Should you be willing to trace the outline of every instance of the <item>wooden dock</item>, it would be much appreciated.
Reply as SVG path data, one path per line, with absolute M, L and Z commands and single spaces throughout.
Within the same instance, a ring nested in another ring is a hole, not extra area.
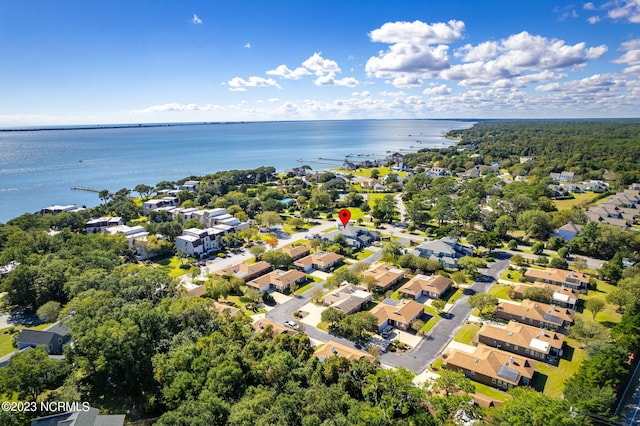
M 101 190 L 84 186 L 74 186 L 70 188 L 73 190 L 80 190 L 98 193 L 102 191 Z

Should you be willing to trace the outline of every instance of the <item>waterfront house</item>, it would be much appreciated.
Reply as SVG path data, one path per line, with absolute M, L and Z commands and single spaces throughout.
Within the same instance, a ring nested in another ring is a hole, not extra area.
M 555 330 L 561 329 L 572 324 L 574 319 L 574 311 L 565 308 L 526 299 L 520 304 L 505 302 L 500 302 L 495 312 L 495 317 L 509 321 L 514 321 L 542 328 L 547 328 Z
M 43 208 L 38 211 L 38 214 L 43 215 L 49 214 L 56 215 L 62 213 L 75 212 L 80 211 L 85 209 L 79 208 L 74 204 L 71 205 L 54 205 Z
M 188 255 L 196 258 L 205 256 L 217 250 L 221 247 L 221 237 L 226 234 L 225 230 L 218 227 L 201 229 L 197 228 L 190 228 L 182 231 L 182 235 L 177 237 L 175 241 L 176 250 L 181 250 Z
M 461 371 L 466 377 L 489 386 L 505 390 L 510 389 L 516 386 L 529 385 L 535 373 L 536 361 L 530 360 L 524 357 L 486 346 L 478 346 L 472 354 L 456 349 L 446 358 L 446 369 L 454 371 Z
M 195 190 L 198 186 L 200 182 L 199 181 L 191 180 L 187 180 L 182 184 L 178 186 L 178 190 L 181 191 L 195 191 Z
M 99 233 L 104 231 L 108 228 L 123 225 L 122 217 L 114 217 L 108 216 L 106 217 L 95 218 L 89 219 L 86 223 L 85 228 L 87 234 L 94 233 Z
M 362 351 L 342 344 L 336 341 L 330 340 L 325 344 L 320 346 L 314 353 L 315 356 L 322 361 L 329 357 L 336 356 L 344 357 L 350 361 L 364 359 L 372 361 L 376 358 L 367 352 Z
M 32 426 L 123 426 L 126 418 L 126 414 L 117 414 L 101 415 L 98 408 L 88 406 L 88 408 L 84 407 L 83 403 L 79 402 L 65 402 L 63 406 L 67 409 L 77 407 L 75 410 L 67 411 L 33 419 L 30 424 Z M 52 407 L 61 407 L 56 402 Z
M 574 180 L 575 178 L 575 173 L 573 172 L 563 171 L 559 173 L 555 172 L 550 173 L 550 176 L 554 182 L 569 182 Z
M 413 300 L 402 300 L 400 301 L 388 298 L 377 305 L 370 311 L 378 320 L 378 328 L 379 332 L 390 326 L 403 330 L 408 330 L 413 322 L 423 316 L 425 306 Z
M 591 278 L 590 275 L 577 271 L 573 271 L 554 268 L 547 268 L 543 270 L 531 268 L 526 271 L 524 275 L 525 279 L 530 282 L 540 281 L 541 282 L 570 288 L 582 293 L 588 293 L 588 286 Z
M 432 299 L 440 299 L 452 286 L 452 280 L 446 277 L 439 275 L 433 275 L 429 276 L 418 274 L 405 284 L 397 291 L 404 297 L 412 298 L 416 300 L 422 296 L 426 296 Z
M 384 292 L 396 284 L 403 279 L 405 275 L 403 270 L 394 267 L 385 263 L 383 263 L 366 271 L 362 275 L 363 277 L 372 276 L 376 281 L 375 288 Z
M 215 274 L 221 276 L 227 275 L 242 279 L 246 282 L 270 272 L 273 268 L 267 261 L 260 261 L 253 264 L 241 263 L 216 271 Z
M 557 364 L 563 352 L 564 335 L 551 331 L 511 321 L 510 321 L 506 328 L 496 326 L 488 324 L 483 325 L 479 331 L 477 337 L 479 342 L 495 348 L 514 353 L 519 355 L 549 363 Z
M 151 211 L 161 208 L 166 207 L 176 207 L 178 204 L 178 198 L 174 196 L 166 196 L 161 198 L 144 201 L 142 208 L 143 215 L 147 215 Z

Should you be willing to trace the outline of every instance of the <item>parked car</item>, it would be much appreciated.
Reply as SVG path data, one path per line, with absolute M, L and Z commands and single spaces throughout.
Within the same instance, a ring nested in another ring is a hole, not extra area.
M 288 320 L 284 322 L 284 325 L 295 330 L 297 330 L 299 327 L 295 322 Z

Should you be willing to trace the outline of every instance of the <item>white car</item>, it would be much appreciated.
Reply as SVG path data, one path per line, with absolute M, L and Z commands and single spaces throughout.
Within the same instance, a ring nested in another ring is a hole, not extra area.
M 298 326 L 295 322 L 289 320 L 284 322 L 284 325 L 295 330 L 296 328 L 297 330 Z

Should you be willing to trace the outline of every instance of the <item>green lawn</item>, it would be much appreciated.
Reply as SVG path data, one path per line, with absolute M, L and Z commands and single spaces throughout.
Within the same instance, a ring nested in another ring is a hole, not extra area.
M 508 269 L 504 270 L 500 276 L 500 279 L 517 282 L 519 282 L 520 279 L 522 275 L 520 271 L 517 269 L 513 270 L 506 268 Z
M 8 334 L 8 330 L 12 327 L 8 327 L 0 330 L 0 358 L 6 355 L 17 350 L 13 347 L 11 342 L 12 340 L 12 334 Z M 43 330 L 51 325 L 51 323 L 44 323 L 36 326 L 28 328 L 38 330 Z M 25 328 L 21 326 L 14 327 L 18 330 Z
M 616 288 L 615 286 L 602 281 L 598 280 L 597 286 L 597 290 L 590 290 L 588 294 L 582 294 L 578 297 L 582 302 L 583 307 L 590 298 L 600 298 L 606 302 L 606 297 L 609 292 Z M 618 306 L 612 304 L 606 303 L 605 308 L 597 314 L 596 319 L 598 322 L 605 323 L 604 325 L 615 323 L 619 323 L 621 320 L 622 314 L 616 311 Z M 577 312 L 576 317 L 584 316 L 585 319 L 592 320 L 593 318 L 592 313 L 585 307 L 581 313 Z
M 368 196 L 368 203 L 371 208 L 373 208 L 377 201 L 389 195 L 393 196 L 395 194 L 387 193 L 369 193 Z
M 438 314 L 430 319 L 429 319 L 421 329 L 421 333 L 427 334 L 435 325 L 441 318 Z
M 510 300 L 511 298 L 509 295 L 509 293 L 514 287 L 510 285 L 506 284 L 499 284 L 495 283 L 490 289 L 488 293 L 489 294 L 494 296 L 500 299 L 505 299 Z
M 315 284 L 315 282 L 312 282 L 302 287 L 295 291 L 296 296 L 297 295 L 300 295 L 305 292 L 312 288 Z
M 183 264 L 183 259 L 177 256 L 173 256 L 173 257 L 166 259 L 161 260 L 158 264 L 160 264 L 168 272 L 171 277 L 175 278 L 183 275 L 189 272 L 189 269 L 183 269 L 179 266 Z
M 597 195 L 591 192 L 587 193 L 583 193 L 573 194 L 575 199 L 557 200 L 553 200 L 555 207 L 559 210 L 568 210 L 575 206 L 585 206 L 593 201 L 593 200 Z
M 452 289 L 447 292 L 443 298 L 443 301 L 444 299 L 446 303 L 452 304 L 456 302 L 462 295 L 464 290 L 462 289 Z
M 576 372 L 586 356 L 586 351 L 580 348 L 579 342 L 569 338 L 565 338 L 565 352 L 573 352 L 572 356 L 570 361 L 566 359 L 561 359 L 558 366 L 553 366 L 540 362 L 537 363 L 535 370 L 546 376 L 546 381 L 544 385 L 543 393 L 549 396 L 556 398 L 562 397 L 564 386 L 564 382 Z
M 506 393 L 484 384 L 476 382 L 474 382 L 475 388 L 476 393 L 479 393 L 490 397 L 500 401 L 505 401 L 512 397 Z
M 328 328 L 329 324 L 328 322 L 321 322 L 317 324 L 316 327 L 317 328 L 326 332 L 328 332 Z M 318 346 L 317 348 L 316 346 L 316 350 L 321 347 L 322 346 Z
M 454 337 L 453 340 L 460 343 L 471 345 L 472 340 L 480 329 L 480 327 L 474 324 L 464 324 L 459 330 Z
M 363 260 L 368 257 L 375 253 L 374 251 L 368 249 L 364 249 L 357 253 L 356 259 L 359 261 Z

